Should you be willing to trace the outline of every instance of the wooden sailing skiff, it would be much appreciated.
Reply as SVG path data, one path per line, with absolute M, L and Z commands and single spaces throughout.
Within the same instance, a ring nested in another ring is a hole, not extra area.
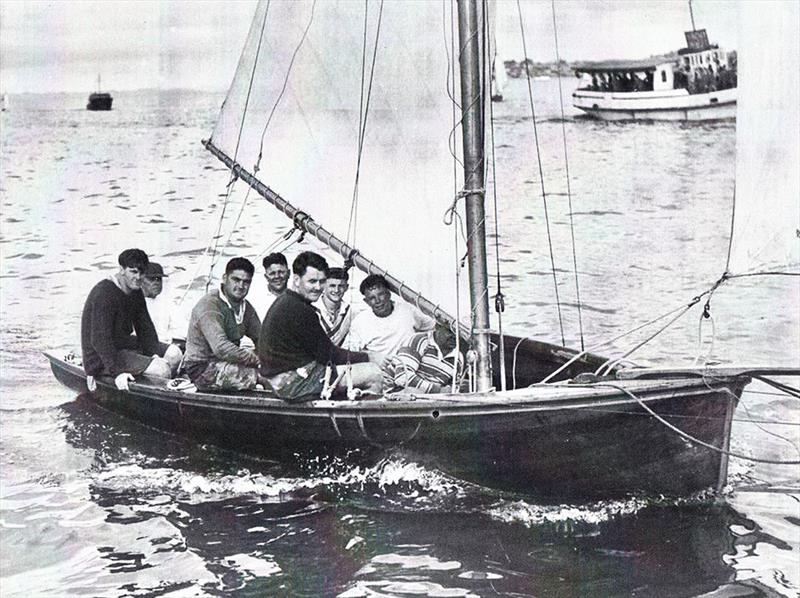
M 230 169 L 232 180 L 241 180 L 291 220 L 296 228 L 313 236 L 363 272 L 384 274 L 397 295 L 460 332 L 477 354 L 472 393 L 432 395 L 391 395 L 376 400 L 285 402 L 262 392 L 220 394 L 172 390 L 165 381 L 139 379 L 127 391 L 117 390 L 110 379 L 100 378 L 92 397 L 102 405 L 155 426 L 185 434 L 200 441 L 277 458 L 358 452 L 370 459 L 393 450 L 470 482 L 555 500 L 642 494 L 682 495 L 725 485 L 732 416 L 752 371 L 745 368 L 717 371 L 704 367 L 673 371 L 624 368 L 604 357 L 538 341 L 490 333 L 484 219 L 484 124 L 488 82 L 483 35 L 486 14 L 476 0 L 458 2 L 461 121 L 455 126 L 450 92 L 443 107 L 434 101 L 429 82 L 456 80 L 449 63 L 425 77 L 420 73 L 432 63 L 432 52 L 442 53 L 442 3 L 417 3 L 411 12 L 400 3 L 304 2 L 264 2 L 259 5 L 236 75 L 207 148 Z M 451 139 L 462 140 L 464 172 L 458 195 L 469 235 L 470 323 L 449 315 L 453 305 L 452 281 L 441 275 L 462 250 L 437 246 L 425 227 L 431 222 L 441 223 L 442 210 L 453 200 Z M 356 57 L 360 71 L 332 72 L 349 51 L 374 38 L 374 48 L 397 43 L 402 57 L 383 80 L 366 87 L 362 56 Z M 77 362 L 51 353 L 47 355 L 57 380 L 78 392 L 87 392 L 84 372 Z M 408 249 L 400 251 L 385 239 L 392 227 L 412 213 L 415 219 Z M 358 203 L 358 220 L 371 218 L 372 226 L 351 235 L 356 195 L 389 198 L 384 204 Z M 362 150 L 369 151 L 374 163 L 357 171 L 357 194 L 351 178 L 340 174 L 362 166 Z M 435 304 L 412 289 L 421 283 L 446 303 Z M 337 43 L 326 55 L 342 59 L 333 63 L 320 59 L 319 43 Z M 404 151 L 421 156 L 410 169 L 403 162 Z M 352 110 L 352 94 L 362 92 L 360 109 Z M 351 210 L 332 200 L 353 197 Z M 406 126 L 401 115 L 410 110 L 414 124 Z M 346 241 L 335 236 L 331 230 L 348 230 Z M 367 118 L 373 123 L 372 138 L 365 134 Z M 359 24 L 351 35 L 346 24 Z M 411 81 L 423 83 L 415 93 Z
M 350 401 L 316 401 L 292 405 L 262 392 L 229 394 L 189 393 L 167 390 L 164 381 L 142 380 L 131 384 L 129 392 L 116 390 L 112 379 L 100 379 L 93 398 L 101 405 L 153 425 L 217 445 L 273 458 L 343 454 L 359 448 L 366 457 L 384 456 L 386 450 L 398 450 L 413 459 L 470 482 L 553 500 L 647 494 L 684 495 L 709 487 L 720 488 L 726 483 L 727 456 L 687 441 L 647 412 L 642 404 L 688 434 L 708 444 L 727 449 L 732 417 L 738 397 L 749 378 L 739 375 L 712 378 L 677 376 L 666 379 L 617 380 L 613 374 L 598 382 L 541 384 L 512 391 L 448 395 L 389 396 L 380 400 Z M 518 368 L 517 381 L 521 386 L 540 379 L 571 354 L 560 347 L 529 341 L 522 344 L 516 358 L 526 366 Z M 87 392 L 82 368 L 50 354 L 46 355 L 58 380 L 78 392 Z M 592 371 L 604 361 L 589 355 L 565 372 L 571 381 L 581 371 Z

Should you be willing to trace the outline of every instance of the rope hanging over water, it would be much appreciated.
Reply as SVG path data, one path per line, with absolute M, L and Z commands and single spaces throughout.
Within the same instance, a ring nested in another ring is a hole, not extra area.
M 606 387 L 613 388 L 627 395 L 633 399 L 650 415 L 662 424 L 685 439 L 693 443 L 704 447 L 721 454 L 759 463 L 779 465 L 796 465 L 800 464 L 800 460 L 793 460 L 785 461 L 752 457 L 718 447 L 712 445 L 690 435 L 672 424 L 653 411 L 643 400 L 630 391 L 619 385 L 611 383 L 599 383 L 594 385 L 597 387 Z

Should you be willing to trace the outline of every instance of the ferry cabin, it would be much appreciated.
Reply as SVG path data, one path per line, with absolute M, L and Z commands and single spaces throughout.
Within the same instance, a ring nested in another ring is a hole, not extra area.
M 573 105 L 593 117 L 610 120 L 709 120 L 735 117 L 736 91 L 736 64 L 726 52 L 707 42 L 705 30 L 686 32 L 688 47 L 681 49 L 677 53 L 630 61 L 615 60 L 580 65 L 574 69 L 582 81 L 573 95 Z

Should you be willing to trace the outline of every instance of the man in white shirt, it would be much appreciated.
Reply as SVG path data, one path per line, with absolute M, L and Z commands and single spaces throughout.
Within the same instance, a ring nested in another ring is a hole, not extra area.
M 169 315 L 163 302 L 156 302 L 157 297 L 163 292 L 163 278 L 167 276 L 164 272 L 163 267 L 158 263 L 150 261 L 143 274 L 141 284 L 142 291 L 145 297 L 148 310 L 160 340 L 166 333 L 169 322 Z M 164 358 L 170 365 L 172 372 L 176 372 L 183 356 L 181 348 L 175 343 L 168 344 L 159 340 L 159 349 Z
M 353 318 L 349 340 L 344 345 L 352 350 L 374 352 L 388 357 L 394 355 L 415 333 L 432 330 L 435 325 L 435 320 L 406 303 L 392 301 L 388 283 L 383 276 L 373 274 L 366 277 L 359 287 L 365 302 L 371 309 L 362 312 Z
M 256 310 L 261 320 L 264 319 L 269 309 L 277 297 L 283 294 L 287 288 L 289 277 L 289 272 L 287 259 L 283 253 L 272 253 L 263 258 L 262 263 L 264 270 L 264 275 L 267 285 L 266 289 L 263 288 L 263 283 L 258 285 L 254 285 L 253 289 L 250 294 L 251 297 L 250 302 Z

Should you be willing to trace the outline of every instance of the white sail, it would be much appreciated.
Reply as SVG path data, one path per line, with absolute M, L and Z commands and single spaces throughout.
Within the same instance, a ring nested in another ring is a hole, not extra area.
M 800 46 L 798 42 L 798 25 L 800 21 L 800 3 L 792 1 L 759 1 L 742 2 L 741 26 L 738 56 L 739 94 L 737 113 L 736 201 L 729 272 L 734 275 L 765 271 L 800 272 Z
M 385 2 L 380 15 L 380 2 L 325 1 L 315 2 L 273 1 L 259 4 L 241 61 L 210 141 L 252 173 L 262 152 L 256 177 L 281 196 L 394 275 L 454 313 L 454 270 L 456 263 L 453 228 L 443 224 L 443 215 L 454 199 L 456 166 L 451 151 L 461 152 L 460 136 L 452 133 L 454 108 L 448 93 L 448 80 L 458 68 L 457 43 L 451 44 L 450 4 L 435 2 L 414 3 L 412 11 L 406 3 Z M 351 206 L 357 167 L 361 102 L 366 102 L 378 26 L 379 33 L 360 172 L 356 221 L 351 222 Z M 366 56 L 361 52 L 367 36 Z M 449 54 L 456 47 L 456 58 Z

